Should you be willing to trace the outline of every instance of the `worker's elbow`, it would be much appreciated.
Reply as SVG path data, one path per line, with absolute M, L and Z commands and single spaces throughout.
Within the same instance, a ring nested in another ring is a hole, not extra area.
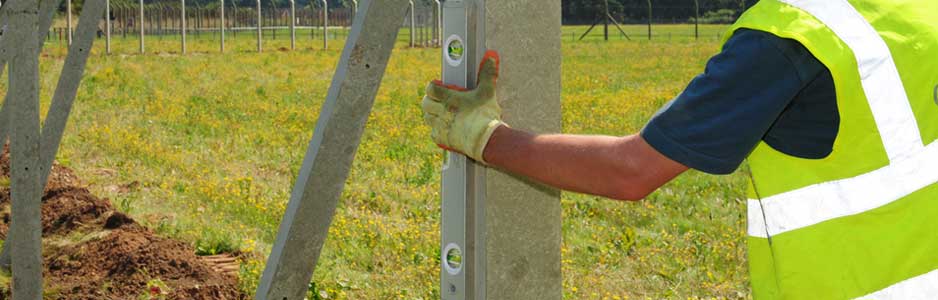
M 606 196 L 614 200 L 627 201 L 639 201 L 645 198 L 656 190 L 657 186 L 641 184 L 633 180 L 629 181 L 621 182 L 611 190 L 613 191 Z

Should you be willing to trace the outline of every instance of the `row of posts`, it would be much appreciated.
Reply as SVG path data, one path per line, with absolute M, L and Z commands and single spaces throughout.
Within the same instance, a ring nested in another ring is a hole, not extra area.
M 442 45 L 441 35 L 442 17 L 440 0 L 431 0 L 434 5 L 431 44 L 437 47 Z M 322 49 L 328 49 L 328 41 L 329 13 L 327 0 L 317 0 L 321 5 L 321 26 L 323 31 L 322 40 Z M 409 0 L 409 43 L 410 47 L 416 47 L 417 22 L 415 1 Z M 263 52 L 262 13 L 261 0 L 256 0 L 256 52 Z M 139 53 L 145 53 L 145 28 L 144 23 L 145 17 L 144 0 L 139 0 L 139 19 L 137 23 L 139 28 Z M 187 53 L 187 28 L 186 0 L 181 0 L 181 51 L 183 55 Z M 104 33 L 105 37 L 106 53 L 111 54 L 111 38 L 112 32 L 110 0 L 106 0 L 105 27 Z M 289 25 L 291 50 L 296 50 L 296 9 L 295 0 L 290 0 L 290 20 Z M 66 0 L 66 31 L 67 41 L 70 46 L 73 42 L 72 35 L 73 31 L 72 10 L 71 0 Z M 225 0 L 220 0 L 220 51 L 225 52 L 225 35 L 226 31 L 225 20 Z M 358 0 L 351 0 L 353 21 L 358 8 Z

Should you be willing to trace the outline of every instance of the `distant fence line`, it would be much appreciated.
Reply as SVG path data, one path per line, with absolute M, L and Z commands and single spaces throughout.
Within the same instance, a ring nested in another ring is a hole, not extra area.
M 337 28 L 351 28 L 355 15 L 354 8 L 324 8 L 324 0 L 315 1 L 304 7 L 285 7 L 265 6 L 262 2 L 255 6 L 239 6 L 231 1 L 222 2 L 223 6 L 208 7 L 192 4 L 185 4 L 184 0 L 164 1 L 141 5 L 122 3 L 110 3 L 99 27 L 99 37 L 106 38 L 107 52 L 111 52 L 110 42 L 113 37 L 136 37 L 141 39 L 139 53 L 145 53 L 145 37 L 175 35 L 181 36 L 180 50 L 185 54 L 187 37 L 209 35 L 220 40 L 220 50 L 224 51 L 225 32 L 235 36 L 240 32 L 248 31 L 256 32 L 258 51 L 262 51 L 262 39 L 272 37 L 276 39 L 278 34 L 291 39 L 291 47 L 295 47 L 298 30 L 308 31 L 309 37 L 323 40 L 323 49 L 328 47 L 328 40 L 341 32 Z M 440 41 L 439 1 L 413 2 L 401 24 L 411 47 L 439 47 Z M 71 35 L 75 30 L 71 16 L 79 12 L 71 12 L 71 1 L 66 0 L 66 25 L 51 29 L 50 38 L 71 43 Z

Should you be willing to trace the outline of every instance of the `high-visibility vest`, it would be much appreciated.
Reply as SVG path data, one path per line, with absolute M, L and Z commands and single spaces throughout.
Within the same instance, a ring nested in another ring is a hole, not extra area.
M 751 176 L 748 222 L 749 263 L 753 296 L 758 299 L 938 299 L 938 135 L 938 0 L 762 0 L 741 16 L 730 32 L 743 28 L 758 30 L 800 42 L 832 72 L 840 116 L 839 131 L 830 156 L 822 159 L 803 159 L 784 154 L 761 142 L 749 157 Z

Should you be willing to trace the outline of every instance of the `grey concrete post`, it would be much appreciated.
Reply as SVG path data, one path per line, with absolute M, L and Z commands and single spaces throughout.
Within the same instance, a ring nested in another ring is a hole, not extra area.
M 485 177 L 484 230 L 484 252 L 486 288 L 486 299 L 538 299 L 543 300 L 562 299 L 561 250 L 561 208 L 559 191 L 494 169 L 488 169 Z M 561 0 L 486 0 L 484 9 L 485 29 L 483 48 L 497 50 L 501 58 L 500 72 L 497 94 L 502 103 L 504 120 L 513 127 L 539 133 L 560 133 L 561 127 Z
M 185 0 L 181 0 L 181 53 L 186 55 L 187 49 L 186 41 L 187 35 L 186 37 L 187 31 L 187 23 L 186 4 Z
M 111 19 L 110 0 L 106 0 L 105 18 L 106 32 L 105 31 L 106 38 L 105 43 L 106 41 L 106 54 L 111 54 L 111 40 L 112 28 Z
M 10 183 L 12 203 L 11 214 L 11 224 L 8 235 L 13 244 L 3 246 L 9 247 L 12 258 L 12 294 L 15 300 L 42 300 L 42 272 L 40 208 L 42 188 L 39 183 L 39 73 L 38 2 L 21 0 L 8 4 L 10 32 L 4 36 L 5 43 L 10 43 L 16 46 L 9 67 L 9 93 L 13 95 L 9 103 L 13 118 L 11 123 L 10 164 L 11 174 Z
M 409 41 L 410 47 L 413 48 L 415 47 L 415 32 L 416 28 L 415 9 L 415 5 L 413 0 L 409 0 L 409 18 L 410 16 Z
M 323 50 L 328 49 L 328 18 L 329 14 L 328 9 L 328 4 L 327 0 L 321 0 L 322 8 L 322 16 L 323 38 Z
M 221 20 L 220 25 L 220 52 L 224 53 L 225 49 L 225 32 L 226 28 L 225 13 L 225 0 L 220 0 L 221 4 L 220 9 L 220 16 Z
M 290 0 L 290 24 L 289 22 L 290 30 L 291 46 L 291 50 L 295 50 L 296 48 L 296 27 L 295 29 L 296 21 L 296 15 L 295 0 Z
M 358 5 L 358 1 L 356 0 L 351 0 L 352 4 L 352 19 L 354 23 L 354 20 L 357 15 Z
M 139 30 L 139 53 L 145 53 L 145 45 L 144 36 L 145 32 L 144 25 L 144 0 L 139 0 L 139 16 L 138 20 Z
M 257 48 L 257 52 L 262 52 L 262 23 L 261 4 L 261 0 L 256 0 L 256 10 L 257 14 L 256 23 L 256 28 Z
M 356 18 L 343 51 L 309 145 L 269 258 L 255 297 L 259 300 L 300 300 L 304 299 L 353 160 L 395 42 L 402 18 L 406 12 L 406 0 L 363 0 L 360 7 L 360 17 Z
M 72 22 L 72 9 L 71 0 L 66 0 L 66 18 L 67 40 L 67 45 L 71 45 L 73 41 L 72 33 L 73 29 Z

